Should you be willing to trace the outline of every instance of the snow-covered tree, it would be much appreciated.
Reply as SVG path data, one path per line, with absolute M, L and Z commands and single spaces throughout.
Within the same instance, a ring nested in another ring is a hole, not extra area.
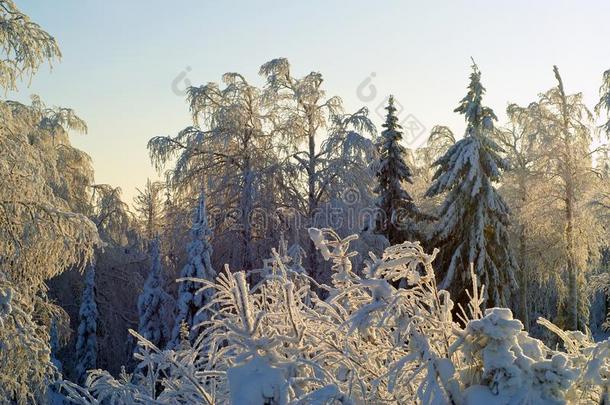
M 518 301 L 514 307 L 518 309 L 519 317 L 529 331 L 530 325 L 530 313 L 534 307 L 530 301 L 530 287 L 555 280 L 549 271 L 540 270 L 553 268 L 553 260 L 558 256 L 550 251 L 557 241 L 550 241 L 557 233 L 548 228 L 553 223 L 554 208 L 545 212 L 539 208 L 540 203 L 549 192 L 549 182 L 544 176 L 540 166 L 542 155 L 542 133 L 539 122 L 535 117 L 536 103 L 526 107 L 510 104 L 507 109 L 509 122 L 504 128 L 497 128 L 491 135 L 504 151 L 505 157 L 510 164 L 511 170 L 505 173 L 500 191 L 511 207 L 511 217 L 514 225 L 511 230 L 517 259 L 519 265 L 518 282 L 519 286 Z M 542 314 L 550 317 L 550 308 Z M 543 249 L 547 250 L 543 256 L 538 253 Z M 549 203 L 545 200 L 544 205 Z
M 360 187 L 360 195 L 369 197 L 374 179 L 367 167 L 375 153 L 372 141 L 359 133 L 375 131 L 364 108 L 353 114 L 343 114 L 339 97 L 325 97 L 322 76 L 315 72 L 302 78 L 293 77 L 286 59 L 277 59 L 262 66 L 260 72 L 268 81 L 262 90 L 252 85 L 240 73 L 223 74 L 224 86 L 212 83 L 188 89 L 188 99 L 194 122 L 174 137 L 155 137 L 148 144 L 154 164 L 160 169 L 169 163 L 175 162 L 169 173 L 176 201 L 190 205 L 197 190 L 205 181 L 210 212 L 216 220 L 215 255 L 236 268 L 254 268 L 253 258 L 277 245 L 277 237 L 270 226 L 279 221 L 277 209 L 295 210 L 299 222 L 311 223 L 320 212 L 347 187 Z M 303 247 L 309 252 L 313 249 L 300 226 Z
M 138 325 L 137 292 L 141 289 L 149 269 L 143 235 L 128 206 L 121 198 L 121 189 L 107 184 L 93 184 L 89 186 L 87 214 L 96 227 L 105 247 L 96 251 L 96 302 L 99 314 L 98 321 L 98 363 L 103 364 L 114 373 L 118 373 L 121 365 L 125 364 L 132 355 L 129 338 L 128 328 L 137 329 Z M 66 309 L 72 319 L 78 319 L 78 307 L 73 307 L 73 290 L 81 285 L 82 276 L 73 270 L 51 280 L 49 293 L 53 300 Z M 70 374 L 69 365 L 74 364 L 74 351 L 62 350 L 61 358 Z
M 151 263 L 151 267 L 142 292 L 138 299 L 139 324 L 138 329 L 138 333 L 153 343 L 158 347 L 164 347 L 171 338 L 173 311 L 173 300 L 169 294 L 164 290 L 164 279 L 159 242 L 158 237 L 149 242 L 149 255 Z
M 37 331 L 39 340 L 48 342 L 47 336 L 53 323 L 64 323 L 61 319 L 68 319 L 66 312 L 47 297 L 48 281 L 70 269 L 81 270 L 84 263 L 92 257 L 94 246 L 100 242 L 96 226 L 87 216 L 87 207 L 90 197 L 89 185 L 92 178 L 91 161 L 87 155 L 70 145 L 69 130 L 85 131 L 86 126 L 70 109 L 58 107 L 47 108 L 40 98 L 33 96 L 31 106 L 11 101 L 0 101 L 0 241 L 2 272 L 18 291 L 30 315 L 39 325 Z M 27 368 L 45 367 L 42 363 L 20 364 Z M 64 338 L 69 329 L 63 326 L 58 329 Z M 10 352 L 2 351 L 0 357 L 8 356 Z M 32 380 L 32 390 L 36 389 Z
M 83 158 L 81 164 L 64 160 L 65 156 L 83 153 L 70 146 L 67 134 L 68 126 L 60 133 L 54 125 L 52 132 L 47 131 L 48 126 L 42 124 L 47 118 L 40 108 L 40 99 L 34 98 L 32 107 L 12 101 L 0 102 L 0 250 L 5 258 L 2 269 L 12 281 L 22 283 L 24 290 L 35 292 L 44 289 L 42 282 L 64 271 L 69 266 L 91 257 L 93 245 L 99 241 L 94 224 L 84 215 L 72 207 L 80 205 L 64 190 L 81 188 L 68 180 L 72 177 L 63 169 L 64 165 L 72 163 L 72 172 L 80 172 L 80 176 L 87 177 L 90 171 L 89 161 Z M 57 143 L 53 145 L 51 140 L 57 134 Z M 81 189 L 86 196 L 85 186 Z
M 600 99 L 595 107 L 595 111 L 598 116 L 605 112 L 608 116 L 606 121 L 603 125 L 603 130 L 608 134 L 610 134 L 610 68 L 603 73 L 602 84 L 599 90 Z
M 160 169 L 170 162 L 175 164 L 168 174 L 175 190 L 189 197 L 205 183 L 211 212 L 218 211 L 222 213 L 216 227 L 218 231 L 218 250 L 226 251 L 225 257 L 230 264 L 240 268 L 252 269 L 257 242 L 264 243 L 269 236 L 267 227 L 257 223 L 256 212 L 262 210 L 266 216 L 272 216 L 274 209 L 274 184 L 262 180 L 273 177 L 277 168 L 276 150 L 273 143 L 273 114 L 267 110 L 260 89 L 252 85 L 240 73 L 225 73 L 222 78 L 224 87 L 211 83 L 188 89 L 188 100 L 194 124 L 184 129 L 175 137 L 162 136 L 150 139 L 149 148 L 153 162 Z
M 163 208 L 162 193 L 165 185 L 161 182 L 152 182 L 147 178 L 147 182 L 143 190 L 137 190 L 138 194 L 134 200 L 134 208 L 143 229 L 145 237 L 149 241 L 160 235 L 163 221 Z
M 454 111 L 464 115 L 467 126 L 464 137 L 451 146 L 434 164 L 438 168 L 426 195 L 431 197 L 447 193 L 439 211 L 439 220 L 432 234 L 432 245 L 440 247 L 441 252 L 436 264 L 441 288 L 448 289 L 458 302 L 466 302 L 465 287 L 471 284 L 470 265 L 474 266 L 475 273 L 486 286 L 489 306 L 507 306 L 512 289 L 516 287 L 515 276 L 518 266 L 510 245 L 508 230 L 509 221 L 507 205 L 492 184 L 500 179 L 501 171 L 507 168 L 507 164 L 499 155 L 502 151 L 490 136 L 496 116 L 490 108 L 483 106 L 482 99 L 485 90 L 481 83 L 481 74 L 477 66 L 473 65 L 468 92 Z
M 600 100 L 595 107 L 595 112 L 599 118 L 603 112 L 606 116 L 606 121 L 602 127 L 605 137 L 606 146 L 596 157 L 595 170 L 599 178 L 592 200 L 593 211 L 596 217 L 605 229 L 610 229 L 610 147 L 608 143 L 610 139 L 610 69 L 604 72 L 602 82 L 599 91 Z M 594 288 L 591 312 L 591 318 L 594 322 L 591 326 L 592 332 L 600 327 L 606 332 L 610 330 L 610 244 L 606 236 L 601 247 L 602 251 L 598 274 L 594 276 L 593 282 Z M 596 326 L 595 318 L 599 319 Z
M 265 88 L 265 99 L 277 108 L 276 121 L 278 125 L 277 132 L 285 141 L 282 148 L 283 160 L 282 175 L 277 178 L 283 195 L 282 200 L 285 205 L 295 210 L 304 221 L 306 226 L 316 226 L 316 217 L 323 208 L 324 203 L 329 202 L 334 191 L 356 186 L 361 187 L 360 194 L 371 193 L 368 189 L 374 180 L 368 169 L 368 164 L 374 157 L 375 152 L 373 143 L 364 134 L 375 134 L 375 128 L 368 116 L 368 111 L 365 107 L 351 114 L 344 114 L 341 100 L 338 96 L 327 97 L 323 85 L 323 75 L 318 72 L 312 72 L 302 77 L 294 77 L 289 61 L 284 58 L 276 58 L 262 65 L 259 72 L 267 81 Z M 316 259 L 314 246 L 307 240 L 306 249 L 310 267 L 317 271 L 323 270 L 320 266 L 315 265 Z
M 15 90 L 18 79 L 31 77 L 43 63 L 62 57 L 57 43 L 53 37 L 18 9 L 12 0 L 0 0 L 0 39 L 3 49 L 3 57 L 0 61 L 0 88 Z
M 378 182 L 375 192 L 379 195 L 377 205 L 382 213 L 377 226 L 378 232 L 384 234 L 392 245 L 408 240 L 418 240 L 415 220 L 418 214 L 411 196 L 405 188 L 406 183 L 413 183 L 411 170 L 406 161 L 406 149 L 401 145 L 402 137 L 401 126 L 398 121 L 394 104 L 394 97 L 390 96 L 386 107 L 387 113 L 383 131 L 377 142 L 379 161 L 376 174 Z
M 599 188 L 598 177 L 595 173 L 592 158 L 597 150 L 592 147 L 593 139 L 591 130 L 592 114 L 583 102 L 582 93 L 567 94 L 556 65 L 553 70 L 558 85 L 542 94 L 532 111 L 533 117 L 540 129 L 543 158 L 540 166 L 544 173 L 546 179 L 552 186 L 543 201 L 547 206 L 556 208 L 553 214 L 560 247 L 555 267 L 557 273 L 562 275 L 565 290 L 559 290 L 563 308 L 561 313 L 566 315 L 560 323 L 572 329 L 585 330 L 588 318 L 588 302 L 585 284 L 585 276 L 590 268 L 598 261 L 603 236 L 602 223 L 593 214 L 591 203 L 594 191 Z
M 166 287 L 167 292 L 174 295 L 176 285 L 173 281 L 176 279 L 181 268 L 180 264 L 186 256 L 186 249 L 189 238 L 188 232 L 192 221 L 192 209 L 188 209 L 187 204 L 182 204 L 179 200 L 180 193 L 175 193 L 169 181 L 165 183 L 164 197 L 161 221 L 160 246 L 165 259 L 163 263 L 167 266 L 166 271 L 169 283 Z
M 101 237 L 105 243 L 121 246 L 128 244 L 130 237 L 133 237 L 134 226 L 131 213 L 127 204 L 121 198 L 121 189 L 108 184 L 92 184 L 91 188 L 93 191 L 90 206 L 89 216 L 96 226 Z
M 98 348 L 97 341 L 97 332 L 98 312 L 96 300 L 95 271 L 95 263 L 89 265 L 85 275 L 85 281 L 79 313 L 79 324 L 77 333 L 76 352 L 76 356 L 77 362 L 75 371 L 80 382 L 84 382 L 86 378 L 88 370 L 95 369 L 97 364 L 97 352 Z
M 70 136 L 74 133 L 86 133 L 87 125 L 71 108 L 49 107 L 37 96 L 32 96 L 32 103 L 28 105 L 13 101 L 0 101 L 0 260 L 3 276 L 18 294 L 13 296 L 13 307 L 20 306 L 19 320 L 24 324 L 6 322 L 6 333 L 0 337 L 0 345 L 7 350 L 0 350 L 0 374 L 13 375 L 11 384 L 0 382 L 7 391 L 13 390 L 13 397 L 0 395 L 0 402 L 14 402 L 45 403 L 40 396 L 58 375 L 50 369 L 42 347 L 49 344 L 50 325 L 58 325 L 59 338 L 62 342 L 69 334 L 66 310 L 76 320 L 78 308 L 72 308 L 74 287 L 80 283 L 80 271 L 93 254 L 93 247 L 100 242 L 100 233 L 105 242 L 123 246 L 119 249 L 106 247 L 97 274 L 98 286 L 111 287 L 99 296 L 100 313 L 117 323 L 101 326 L 103 342 L 114 350 L 113 356 L 120 360 L 121 346 L 127 327 L 136 327 L 128 322 L 136 317 L 136 312 L 129 313 L 128 303 L 135 310 L 135 300 L 122 292 L 139 273 L 126 271 L 119 261 L 127 257 L 129 249 L 122 244 L 125 237 L 134 237 L 124 225 L 129 224 L 129 218 L 119 201 L 118 190 L 93 186 L 93 167 L 89 156 L 71 145 Z M 60 57 L 55 40 L 15 7 L 13 1 L 0 1 L 0 40 L 3 56 L 0 66 L 0 87 L 14 90 L 20 79 L 29 79 L 42 63 Z M 67 372 L 74 356 L 74 350 L 60 350 L 59 355 Z M 42 369 L 46 373 L 45 382 L 38 378 Z M 29 353 L 29 360 L 23 361 L 20 353 Z M 116 299 L 122 296 L 126 299 L 118 305 Z M 25 319 L 30 319 L 33 323 L 27 327 Z M 5 340 L 11 333 L 16 339 Z M 118 278 L 124 282 L 117 288 Z
M 76 208 L 79 202 L 87 199 L 87 193 L 81 187 L 91 175 L 90 162 L 87 155 L 70 146 L 67 133 L 71 129 L 82 131 L 84 127 L 69 108 L 47 108 L 35 96 L 31 106 L 12 101 L 0 100 L 0 294 L 2 302 L 0 336 L 0 403 L 43 403 L 47 400 L 46 391 L 58 376 L 50 358 L 49 329 L 54 320 L 60 319 L 66 313 L 46 298 L 46 281 L 73 266 L 78 266 L 92 257 L 94 247 L 99 241 L 97 231 L 91 221 Z M 29 79 L 42 64 L 60 58 L 60 51 L 54 38 L 19 10 L 11 0 L 0 0 L 0 43 L 3 55 L 0 62 L 0 88 L 6 91 L 16 89 L 19 79 Z
M 15 288 L 13 283 L 7 280 L 0 270 L 0 348 L 0 403 L 24 405 L 34 403 L 44 403 L 48 393 L 49 386 L 53 384 L 58 377 L 57 370 L 52 360 L 49 342 L 50 337 L 46 329 L 33 317 L 31 297 Z
M 51 353 L 51 360 L 57 369 L 61 372 L 63 367 L 62 363 L 57 357 L 57 353 L 60 347 L 60 341 L 58 333 L 58 328 L 56 323 L 52 322 L 50 330 L 50 341 L 49 341 Z
M 212 280 L 216 277 L 216 273 L 212 267 L 210 256 L 212 252 L 210 241 L 212 232 L 209 227 L 208 223 L 205 192 L 201 191 L 199 202 L 194 212 L 193 221 L 190 233 L 191 239 L 187 248 L 188 261 L 180 273 L 180 279 L 193 278 Z M 191 340 L 194 340 L 199 333 L 195 328 L 199 327 L 201 323 L 209 320 L 209 310 L 203 308 L 210 303 L 210 291 L 199 292 L 200 284 L 191 280 L 179 280 L 178 296 L 176 303 L 176 312 L 170 347 L 175 347 L 180 344 L 180 328 L 182 322 L 186 323 L 191 331 Z

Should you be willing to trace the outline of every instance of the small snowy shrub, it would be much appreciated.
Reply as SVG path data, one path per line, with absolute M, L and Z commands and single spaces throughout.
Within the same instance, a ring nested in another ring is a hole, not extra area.
M 230 272 L 227 267 L 214 281 L 202 279 L 199 293 L 214 292 L 213 301 L 199 309 L 213 314 L 207 321 L 193 327 L 201 330 L 192 347 L 188 341 L 173 350 L 162 350 L 135 332 L 139 345 L 136 357 L 141 363 L 134 375 L 122 375 L 118 380 L 101 370 L 90 372 L 85 389 L 66 382 L 63 388 L 74 402 L 83 404 L 112 403 L 138 403 L 349 404 L 372 403 L 473 404 L 553 404 L 607 401 L 610 370 L 610 342 L 595 343 L 579 332 L 565 332 L 543 319 L 538 321 L 562 338 L 565 351 L 559 352 L 530 337 L 508 309 L 496 308 L 482 309 L 483 287 L 478 287 L 474 270 L 469 308 L 455 307 L 447 291 L 437 289 L 432 263 L 437 252 L 426 254 L 419 243 L 408 242 L 390 247 L 379 258 L 371 254 L 364 268 L 357 272 L 352 267 L 349 245 L 355 236 L 342 239 L 331 229 L 311 229 L 309 233 L 316 247 L 332 265 L 333 275 L 331 285 L 318 285 L 302 271 L 294 271 L 289 256 L 273 253 L 256 285 L 248 285 L 245 272 Z M 394 288 L 395 280 L 404 280 L 405 288 Z M 324 300 L 315 291 L 326 291 Z

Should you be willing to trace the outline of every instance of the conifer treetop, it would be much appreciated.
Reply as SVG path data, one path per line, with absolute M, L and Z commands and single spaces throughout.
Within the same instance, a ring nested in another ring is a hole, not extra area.
M 497 117 L 491 108 L 483 106 L 482 102 L 483 96 L 486 91 L 485 87 L 481 84 L 481 73 L 476 63 L 472 59 L 472 72 L 470 75 L 470 81 L 468 87 L 468 94 L 461 100 L 459 106 L 453 111 L 458 113 L 463 114 L 468 125 L 466 132 L 466 136 L 478 134 L 483 130 L 493 130 L 493 121 L 497 121 Z
M 392 244 L 399 243 L 407 239 L 416 237 L 416 227 L 415 220 L 420 214 L 414 204 L 413 199 L 404 187 L 405 183 L 413 183 L 411 168 L 406 164 L 407 149 L 401 144 L 402 138 L 401 128 L 396 113 L 397 109 L 394 104 L 394 97 L 390 96 L 388 100 L 386 120 L 382 126 L 385 128 L 378 139 L 377 146 L 379 157 L 377 173 L 378 184 L 374 192 L 378 194 L 377 206 L 383 213 L 383 217 L 378 220 L 377 229 L 383 233 Z
M 402 126 L 398 122 L 398 118 L 395 114 L 397 110 L 394 104 L 394 96 L 390 95 L 388 99 L 388 104 L 385 108 L 387 111 L 386 120 L 382 127 L 393 130 L 402 129 Z M 402 134 L 399 132 L 400 136 Z
M 213 280 L 216 275 L 211 263 L 211 257 L 212 247 L 210 243 L 212 232 L 208 225 L 205 190 L 201 190 L 198 205 L 194 211 L 193 222 L 191 230 L 191 240 L 187 247 L 188 261 L 180 273 L 180 278 L 196 278 Z M 174 329 L 169 347 L 176 347 L 180 342 L 180 325 L 183 321 L 193 328 L 206 319 L 209 311 L 200 311 L 204 305 L 210 301 L 211 296 L 209 291 L 199 292 L 200 286 L 189 280 L 181 280 L 179 286 Z M 195 339 L 195 332 L 191 337 Z

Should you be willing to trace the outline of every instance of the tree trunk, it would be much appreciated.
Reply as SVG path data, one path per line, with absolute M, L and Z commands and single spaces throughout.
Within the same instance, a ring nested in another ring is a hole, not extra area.
M 521 228 L 519 238 L 519 255 L 520 277 L 520 289 L 519 287 L 520 295 L 520 311 L 521 319 L 524 325 L 525 330 L 529 330 L 529 321 L 528 298 L 528 293 L 529 281 L 526 269 L 526 254 L 527 244 L 525 226 L 521 224 Z
M 313 119 L 310 115 L 308 118 L 308 123 L 310 130 L 308 134 L 308 150 L 309 154 L 308 169 L 308 216 L 307 220 L 310 227 L 316 226 L 315 222 L 315 217 L 317 209 L 316 192 L 316 162 L 315 139 L 315 135 Z M 310 269 L 312 277 L 318 281 L 320 281 L 320 273 L 318 267 L 317 253 L 314 243 L 308 237 L 307 254 L 309 257 Z
M 566 234 L 567 260 L 568 290 L 568 309 L 567 324 L 566 326 L 572 330 L 578 330 L 578 298 L 577 271 L 574 250 L 574 229 L 573 206 L 573 191 L 571 186 L 568 182 L 566 189 Z
M 576 259 L 574 241 L 574 208 L 575 198 L 574 159 L 572 155 L 572 146 L 570 130 L 571 126 L 567 99 L 559 72 L 556 66 L 554 66 L 554 71 L 558 84 L 561 100 L 562 131 L 563 151 L 565 160 L 561 166 L 562 176 L 564 182 L 565 200 L 566 227 L 565 232 L 567 260 L 568 293 L 567 314 L 566 327 L 574 330 L 578 330 L 578 296 Z
M 243 144 L 244 158 L 242 171 L 243 185 L 240 206 L 242 242 L 243 243 L 242 262 L 242 269 L 246 271 L 248 275 L 249 282 L 254 283 L 253 276 L 250 270 L 253 268 L 252 247 L 252 242 L 253 238 L 252 231 L 251 217 L 253 209 L 254 179 L 254 174 L 251 167 L 251 158 L 248 149 L 252 147 L 251 142 L 251 131 L 247 129 L 244 137 Z
M 251 244 L 253 238 L 251 224 L 252 202 L 253 184 L 252 173 L 248 169 L 244 174 L 244 187 L 242 192 L 242 196 L 240 204 L 240 214 L 242 218 L 242 240 L 243 244 L 242 261 L 242 268 L 247 271 L 252 269 L 252 251 Z

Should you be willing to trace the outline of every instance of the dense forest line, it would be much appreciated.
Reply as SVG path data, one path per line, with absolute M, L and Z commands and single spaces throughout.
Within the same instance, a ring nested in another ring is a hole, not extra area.
M 133 203 L 122 201 L 120 188 L 95 182 L 91 157 L 71 144 L 70 137 L 88 132 L 86 123 L 72 108 L 49 106 L 36 95 L 28 105 L 9 100 L 0 101 L 0 403 L 38 403 L 71 401 L 81 403 L 219 403 L 262 397 L 258 403 L 402 403 L 416 398 L 423 403 L 474 403 L 487 395 L 533 403 L 608 401 L 608 335 L 610 160 L 606 144 L 610 130 L 610 69 L 600 76 L 599 104 L 587 107 L 580 93 L 566 94 L 558 66 L 548 67 L 557 84 L 527 105 L 507 104 L 507 122 L 499 123 L 493 109 L 485 104 L 481 72 L 474 61 L 463 99 L 458 94 L 455 113 L 464 116 L 466 132 L 458 135 L 444 125 L 433 126 L 426 145 L 414 150 L 406 148 L 394 98 L 389 96 L 385 120 L 378 129 L 366 109 L 345 111 L 340 97 L 326 94 L 323 76 L 319 71 L 296 77 L 287 59 L 277 58 L 259 67 L 265 85 L 257 87 L 239 73 L 228 72 L 218 81 L 188 88 L 186 101 L 193 119 L 174 135 L 152 137 L 147 145 L 151 160 L 163 181 L 145 180 Z M 60 60 L 61 52 L 54 38 L 21 12 L 11 0 L 0 0 L 0 38 L 6 57 L 0 61 L 0 86 L 6 91 L 16 89 L 42 65 Z

